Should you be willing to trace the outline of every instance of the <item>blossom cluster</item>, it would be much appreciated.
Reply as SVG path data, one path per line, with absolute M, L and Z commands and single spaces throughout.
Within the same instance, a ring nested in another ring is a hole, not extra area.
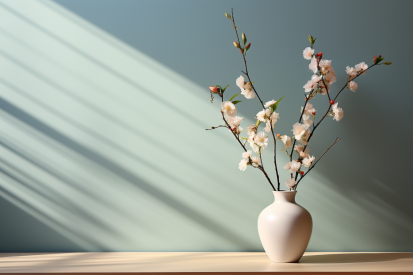
M 310 155 L 309 143 L 314 131 L 327 116 L 332 116 L 333 120 L 340 121 L 345 113 L 335 100 L 345 87 L 354 92 L 358 89 L 358 84 L 353 80 L 364 73 L 370 68 L 364 61 L 352 67 L 347 66 L 345 71 L 349 76 L 345 86 L 340 90 L 335 98 L 331 99 L 330 94 L 331 85 L 337 81 L 335 71 L 332 65 L 332 60 L 323 59 L 323 52 L 315 53 L 313 46 L 315 39 L 309 35 L 311 47 L 306 47 L 303 52 L 304 59 L 309 60 L 309 68 L 313 74 L 303 87 L 306 100 L 300 111 L 300 120 L 292 126 L 292 135 L 274 134 L 274 127 L 280 117 L 276 111 L 281 99 L 277 101 L 271 100 L 264 104 L 258 95 L 249 77 L 247 68 L 245 73 L 249 81 L 247 82 L 241 74 L 235 81 L 241 92 L 239 93 L 247 99 L 252 99 L 257 96 L 263 108 L 256 115 L 257 123 L 249 125 L 246 129 L 247 137 L 240 137 L 243 129 L 240 125 L 244 118 L 237 115 L 237 109 L 235 105 L 241 101 L 231 101 L 239 94 L 233 95 L 229 101 L 223 101 L 225 89 L 230 85 L 222 89 L 219 85 L 209 87 L 211 92 L 211 103 L 214 93 L 222 98 L 221 109 L 222 115 L 226 125 L 218 126 L 228 128 L 236 138 L 243 148 L 242 158 L 239 164 L 239 169 L 243 171 L 249 166 L 262 170 L 272 186 L 261 162 L 263 150 L 269 146 L 269 133 L 273 138 L 275 147 L 277 139 L 282 141 L 285 149 L 292 147 L 290 154 L 285 150 L 290 159 L 283 167 L 290 173 L 290 177 L 286 180 L 285 185 L 292 190 L 296 189 L 298 176 L 302 175 L 300 179 L 313 168 L 316 163 L 314 155 Z M 329 102 L 325 115 L 321 117 L 316 125 L 314 123 L 317 112 L 313 104 L 309 102 L 318 94 L 325 95 Z M 234 41 L 234 46 L 240 50 L 246 67 L 246 52 L 250 49 L 251 43 L 247 44 L 246 36 L 242 32 L 242 45 L 238 38 L 238 42 Z M 377 65 L 384 59 L 380 55 L 373 58 L 373 65 Z M 276 170 L 279 190 L 279 182 L 277 166 L 274 155 L 274 162 Z M 296 160 L 291 159 L 294 152 L 298 155 Z M 236 25 L 230 15 L 226 14 L 229 19 Z M 264 125 L 263 130 L 259 131 L 260 125 Z M 252 150 L 246 150 L 247 143 Z M 392 62 L 385 62 L 386 66 Z M 245 142 L 241 143 L 242 138 Z M 252 156 L 253 152 L 257 155 Z M 238 28 L 234 27 L 236 32 Z M 327 150 L 331 148 L 332 144 Z

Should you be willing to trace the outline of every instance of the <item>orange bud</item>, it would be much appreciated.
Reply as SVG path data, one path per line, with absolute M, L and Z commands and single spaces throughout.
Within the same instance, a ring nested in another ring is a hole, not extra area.
M 244 48 L 248 51 L 251 45 L 251 43 L 250 43 Z
M 280 137 L 280 134 L 278 132 L 277 137 Z
M 209 86 L 210 91 L 216 93 L 218 92 L 218 88 L 214 86 Z

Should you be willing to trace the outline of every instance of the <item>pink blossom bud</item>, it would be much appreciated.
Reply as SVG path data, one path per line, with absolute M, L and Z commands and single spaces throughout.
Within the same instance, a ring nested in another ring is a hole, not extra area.
M 210 91 L 214 93 L 217 93 L 218 92 L 218 88 L 214 86 L 209 86 Z

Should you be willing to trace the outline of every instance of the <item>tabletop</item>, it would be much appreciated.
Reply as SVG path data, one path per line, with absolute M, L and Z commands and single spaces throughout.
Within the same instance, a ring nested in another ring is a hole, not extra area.
M 83 253 L 0 253 L 0 273 L 21 274 L 40 273 L 55 274 L 68 273 L 85 274 L 89 273 L 102 274 L 136 273 L 145 274 L 153 273 L 162 274 L 170 273 L 185 274 L 213 273 L 217 274 L 224 273 L 246 273 L 255 274 L 266 272 L 291 275 L 300 273 L 313 274 L 320 272 L 324 274 L 343 274 L 347 273 L 358 274 L 389 273 L 406 274 L 413 274 L 413 253 L 381 252 L 345 252 L 306 252 L 298 263 L 277 263 L 271 262 L 264 252 L 87 252 Z

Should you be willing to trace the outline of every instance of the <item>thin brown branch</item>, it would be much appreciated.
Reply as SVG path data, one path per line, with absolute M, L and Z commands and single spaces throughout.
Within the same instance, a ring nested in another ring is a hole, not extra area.
M 233 13 L 233 9 L 231 9 L 232 20 L 238 43 L 243 50 L 244 51 L 240 51 L 243 57 L 244 64 L 245 68 L 245 72 L 243 72 L 247 77 L 255 94 L 259 100 L 261 104 L 263 109 L 265 109 L 265 108 L 264 104 L 254 86 L 250 77 L 248 70 L 247 62 L 245 56 L 246 51 L 243 44 L 241 44 L 238 33 L 237 26 L 235 25 L 235 21 Z M 276 173 L 278 186 L 278 191 L 280 188 L 280 184 L 278 171 L 276 159 L 276 139 L 273 131 L 272 129 L 272 134 L 274 145 L 274 165 Z
M 220 125 L 218 126 L 211 126 L 211 128 L 209 129 L 204 129 L 207 130 L 212 130 L 222 127 L 226 128 L 228 127 L 224 125 Z
M 237 135 L 232 131 L 230 126 L 225 117 L 223 112 L 221 112 L 222 116 L 223 119 L 227 127 L 232 133 L 235 138 L 244 150 L 245 152 L 247 151 L 246 147 L 242 143 Z M 271 186 L 274 191 L 276 191 L 276 190 L 270 179 L 267 174 L 264 168 L 261 160 L 261 165 L 259 165 L 256 167 L 251 165 L 252 167 L 260 169 L 263 173 L 264 175 L 267 179 Z M 251 163 L 253 163 L 251 158 L 250 156 L 249 161 Z M 261 154 L 260 153 L 260 157 L 261 159 Z
M 298 183 L 311 171 L 324 155 L 329 151 L 331 147 L 335 145 L 340 139 L 341 138 L 337 138 L 327 149 L 318 159 L 314 162 L 313 163 L 309 168 L 305 174 L 301 176 L 301 177 L 298 181 L 295 187 L 295 191 L 296 190 Z

